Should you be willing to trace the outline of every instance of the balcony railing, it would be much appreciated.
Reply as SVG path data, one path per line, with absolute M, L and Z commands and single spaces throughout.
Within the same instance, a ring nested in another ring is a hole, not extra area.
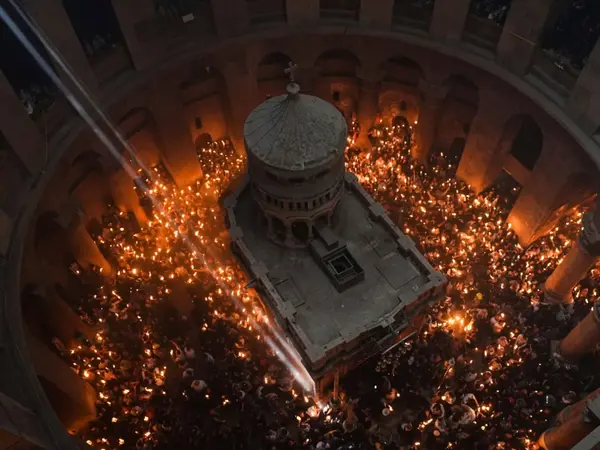
M 394 4 L 393 13 L 393 24 L 397 26 L 411 28 L 428 32 L 433 14 L 434 0 L 396 0 Z
M 248 0 L 247 3 L 250 20 L 250 24 L 258 24 L 278 22 L 285 22 L 287 17 L 286 14 L 286 0 Z
M 359 21 L 360 5 L 360 1 L 350 0 L 321 0 L 320 5 L 320 17 L 324 19 L 348 21 Z
M 536 54 L 531 72 L 543 82 L 553 88 L 563 97 L 567 97 L 575 85 L 581 69 L 574 68 L 565 58 L 545 50 L 539 50 Z
M 467 17 L 464 30 L 463 39 L 478 46 L 495 52 L 498 43 L 502 34 L 503 28 L 493 20 L 486 18 L 479 17 L 470 13 Z

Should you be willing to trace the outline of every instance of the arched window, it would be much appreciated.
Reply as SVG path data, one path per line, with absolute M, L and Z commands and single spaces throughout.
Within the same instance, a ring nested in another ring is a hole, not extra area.
M 543 145 L 543 135 L 540 128 L 534 120 L 528 116 L 524 116 L 519 129 L 513 141 L 510 154 L 526 168 L 532 171 L 541 153 Z

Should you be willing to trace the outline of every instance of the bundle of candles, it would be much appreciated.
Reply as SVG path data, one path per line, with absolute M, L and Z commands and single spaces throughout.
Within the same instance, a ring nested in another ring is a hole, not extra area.
M 160 206 L 139 192 L 150 221 L 141 228 L 132 216 L 112 209 L 106 215 L 102 231 L 94 238 L 116 270 L 113 279 L 83 283 L 90 289 L 77 306 L 81 316 L 98 331 L 94 339 L 83 338 L 62 353 L 76 371 L 98 391 L 98 418 L 83 432 L 83 439 L 94 448 L 209 448 L 213 449 L 306 448 L 535 448 L 535 439 L 561 407 L 576 400 L 583 391 L 595 387 L 583 369 L 576 373 L 555 363 L 549 355 L 549 340 L 565 333 L 587 313 L 596 296 L 596 268 L 576 289 L 574 306 L 557 311 L 544 304 L 539 287 L 564 255 L 580 229 L 583 210 L 572 211 L 527 249 L 522 248 L 506 220 L 512 200 L 519 194 L 514 186 L 505 191 L 499 183 L 478 196 L 454 177 L 457 161 L 453 155 L 434 154 L 426 167 L 411 160 L 412 132 L 407 122 L 391 128 L 380 121 L 371 132 L 372 150 L 353 148 L 354 136 L 348 140 L 347 167 L 386 209 L 406 234 L 412 237 L 428 260 L 451 280 L 446 299 L 426 311 L 426 322 L 417 336 L 359 368 L 344 381 L 342 398 L 332 404 L 319 403 L 302 391 L 254 324 L 269 321 L 238 263 L 231 254 L 219 197 L 244 169 L 245 162 L 228 141 L 213 142 L 198 152 L 205 176 L 194 186 L 176 190 L 167 172 L 158 165 L 151 176 L 139 173 Z M 83 281 L 99 278 L 74 266 Z

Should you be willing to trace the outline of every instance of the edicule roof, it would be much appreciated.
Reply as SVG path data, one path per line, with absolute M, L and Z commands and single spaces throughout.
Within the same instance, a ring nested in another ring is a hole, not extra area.
M 343 116 L 333 105 L 317 97 L 300 94 L 288 89 L 290 93 L 267 100 L 252 111 L 245 123 L 244 132 L 247 150 L 270 167 L 286 170 L 302 170 L 320 166 L 333 160 L 343 152 L 346 146 L 347 125 Z

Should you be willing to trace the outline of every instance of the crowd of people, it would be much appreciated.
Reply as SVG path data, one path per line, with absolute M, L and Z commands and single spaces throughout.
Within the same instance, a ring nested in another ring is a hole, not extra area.
M 510 206 L 499 184 L 477 196 L 454 177 L 458 155 L 432 154 L 428 165 L 419 164 L 411 158 L 412 134 L 407 121 L 389 128 L 380 120 L 371 133 L 373 148 L 368 151 L 352 147 L 360 128 L 353 123 L 347 154 L 347 167 L 390 212 L 406 234 L 413 238 L 429 261 L 450 280 L 446 299 L 424 311 L 425 323 L 414 337 L 361 366 L 343 380 L 340 398 L 315 398 L 313 392 L 304 390 L 268 344 L 267 317 L 238 263 L 230 253 L 219 197 L 244 169 L 245 159 L 226 141 L 213 142 L 198 151 L 205 177 L 194 187 L 178 191 L 161 165 L 139 176 L 150 190 L 139 193 L 151 222 L 142 228 L 132 215 L 111 208 L 94 238 L 116 271 L 108 280 L 74 266 L 88 292 L 77 307 L 81 316 L 97 332 L 93 338 L 83 336 L 69 349 L 57 342 L 57 349 L 75 370 L 97 390 L 97 417 L 81 435 L 93 449 L 186 449 L 357 449 L 536 448 L 535 439 L 551 424 L 556 413 L 599 385 L 592 359 L 575 371 L 552 359 L 549 342 L 565 335 L 587 312 L 597 297 L 597 268 L 575 289 L 576 302 L 570 308 L 545 305 L 540 286 L 569 248 L 581 225 L 582 210 L 574 211 L 528 248 L 521 248 L 506 219 Z

